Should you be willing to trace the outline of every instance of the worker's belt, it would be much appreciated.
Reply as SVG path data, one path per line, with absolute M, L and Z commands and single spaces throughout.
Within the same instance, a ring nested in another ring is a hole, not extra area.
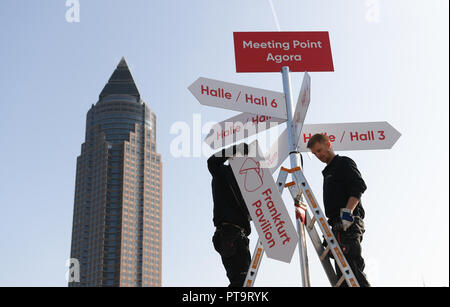
M 224 222 L 222 222 L 218 227 L 219 229 L 223 227 L 228 227 L 230 226 L 235 228 L 239 230 L 244 233 L 245 233 L 245 229 L 235 224 Z

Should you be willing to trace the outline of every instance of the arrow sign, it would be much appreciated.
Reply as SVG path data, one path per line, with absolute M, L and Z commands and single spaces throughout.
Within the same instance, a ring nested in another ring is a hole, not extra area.
M 302 152 L 310 152 L 306 146 L 309 139 L 316 133 L 322 133 L 328 135 L 334 151 L 370 150 L 379 149 L 391 149 L 398 139 L 400 138 L 401 134 L 387 122 L 364 122 L 360 123 L 319 124 L 304 124 L 297 149 Z M 276 142 L 273 143 L 262 164 L 273 174 L 289 155 L 288 145 L 288 134 L 286 128 L 279 137 Z
M 296 146 L 298 145 L 300 133 L 301 133 L 303 125 L 306 115 L 310 102 L 311 96 L 311 77 L 306 71 L 302 83 L 301 90 L 297 102 L 295 111 L 293 116 L 293 120 L 294 132 L 297 137 L 296 140 Z
M 250 145 L 250 152 L 249 156 L 230 158 L 230 164 L 256 229 L 269 258 L 289 263 L 295 250 L 298 240 L 298 236 L 284 203 L 274 181 L 271 173 L 266 169 L 262 168 L 258 158 L 253 158 L 252 149 L 256 142 L 256 149 L 260 152 L 256 141 Z
M 297 102 L 295 111 L 293 117 L 293 123 L 296 142 L 296 147 L 300 139 L 300 132 L 302 131 L 303 125 L 310 102 L 311 96 L 311 77 L 306 71 L 302 83 L 301 90 Z M 289 154 L 288 138 L 288 134 L 287 129 L 285 129 L 274 144 L 273 143 L 267 155 L 263 165 L 271 171 L 272 175 L 284 161 Z
M 287 119 L 285 97 L 283 93 L 239 85 L 216 80 L 203 78 L 198 79 L 188 88 L 201 104 L 221 108 L 255 114 L 270 116 L 282 119 Z
M 265 155 L 265 159 L 262 163 L 264 167 L 268 169 L 272 174 L 277 170 L 287 157 L 289 155 L 288 136 L 288 132 L 286 128 L 278 138 L 271 146 L 268 153 Z
M 229 145 L 234 143 L 282 123 L 286 121 L 286 120 L 264 115 L 258 115 L 247 113 L 242 113 L 214 125 L 204 141 L 213 149 L 215 149 Z
M 251 136 L 286 121 L 281 119 L 263 115 L 257 115 L 245 113 L 240 114 L 214 125 L 210 132 L 204 140 L 212 149 L 215 149 L 229 145 Z M 293 118 L 294 129 L 296 136 L 300 136 L 303 125 L 310 102 L 311 96 L 311 77 L 307 72 L 305 73 Z M 271 147 L 264 163 L 264 167 L 270 169 L 271 173 L 275 172 L 288 155 L 287 130 L 285 129 L 279 139 Z M 301 137 L 296 137 L 297 145 Z
M 311 136 L 317 133 L 322 133 L 328 135 L 333 148 L 336 151 L 367 150 L 386 149 L 390 149 L 396 142 L 400 138 L 401 134 L 387 122 L 361 122 L 357 123 L 320 124 L 304 125 L 300 138 L 298 149 L 301 151 L 309 151 L 306 147 L 307 143 Z

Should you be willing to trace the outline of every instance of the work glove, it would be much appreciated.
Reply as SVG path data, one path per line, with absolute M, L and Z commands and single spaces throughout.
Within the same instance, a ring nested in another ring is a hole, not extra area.
M 342 231 L 346 231 L 350 228 L 354 221 L 354 218 L 352 213 L 350 209 L 345 208 L 341 208 L 340 211 L 340 221 L 338 224 L 338 230 Z

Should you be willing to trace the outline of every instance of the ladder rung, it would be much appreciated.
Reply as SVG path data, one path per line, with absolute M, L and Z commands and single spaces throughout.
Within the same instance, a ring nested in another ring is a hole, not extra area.
M 309 225 L 307 226 L 309 230 L 312 230 L 316 221 L 316 217 L 314 215 L 313 218 L 311 220 Z
M 327 256 L 330 250 L 330 246 L 328 245 L 325 249 L 320 257 L 321 261 L 323 261 Z
M 336 284 L 335 287 L 340 287 L 341 285 L 345 280 L 345 276 L 343 274 Z
M 301 170 L 301 168 L 299 167 L 297 167 L 290 169 L 283 167 L 281 167 L 281 171 L 284 171 L 288 173 L 293 173 L 299 170 Z
M 291 186 L 295 185 L 295 182 L 293 181 L 285 184 L 285 188 L 289 188 Z

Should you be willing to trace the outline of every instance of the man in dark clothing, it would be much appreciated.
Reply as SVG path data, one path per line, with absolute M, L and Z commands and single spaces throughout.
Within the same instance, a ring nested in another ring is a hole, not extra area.
M 342 249 L 351 268 L 361 287 L 369 287 L 370 285 L 363 271 L 365 266 L 364 260 L 361 255 L 362 254 L 361 243 L 365 230 L 363 221 L 365 214 L 361 201 L 361 196 L 367 188 L 365 183 L 354 161 L 348 157 L 336 155 L 333 151 L 328 135 L 316 134 L 308 142 L 307 146 L 316 157 L 327 165 L 322 172 L 324 177 L 323 194 L 325 213 L 328 218 L 328 222 L 331 226 L 332 230 Z M 343 275 L 336 264 L 336 270 L 339 279 Z M 342 286 L 347 286 L 344 282 Z
M 212 176 L 212 190 L 214 205 L 213 216 L 213 221 L 216 228 L 213 238 L 213 243 L 216 250 L 221 256 L 230 283 L 229 287 L 243 287 L 251 259 L 249 248 L 249 241 L 248 237 L 251 231 L 250 222 L 251 218 L 230 165 L 223 164 L 230 158 L 238 153 L 248 155 L 248 145 L 243 143 L 223 150 L 211 156 L 208 160 L 208 168 Z

